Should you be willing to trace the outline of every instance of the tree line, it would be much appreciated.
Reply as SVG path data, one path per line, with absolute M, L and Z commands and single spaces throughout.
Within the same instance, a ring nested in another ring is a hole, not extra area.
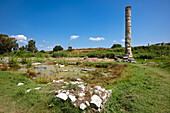
M 34 52 L 37 52 L 38 50 L 35 44 L 37 43 L 33 40 L 29 40 L 28 45 L 23 46 L 19 48 L 19 44 L 17 43 L 17 39 L 7 36 L 9 35 L 4 34 L 0 34 L 0 54 L 3 54 L 7 52 L 11 52 L 15 50 L 22 50 Z

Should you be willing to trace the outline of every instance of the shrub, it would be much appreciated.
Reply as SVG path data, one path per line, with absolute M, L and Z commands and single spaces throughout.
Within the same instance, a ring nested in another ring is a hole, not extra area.
M 121 44 L 115 44 L 110 48 L 117 48 L 122 47 Z
M 101 50 L 96 50 L 89 52 L 88 57 L 94 57 L 103 58 L 107 56 L 106 54 L 107 54 L 105 51 Z
M 52 55 L 52 57 L 68 57 L 70 55 L 68 53 L 64 52 L 54 52 Z
M 0 61 L 0 64 L 7 64 L 3 61 Z
M 19 66 L 18 63 L 17 59 L 12 58 L 10 59 L 9 60 L 9 64 L 8 62 L 9 66 L 10 67 L 18 67 Z
M 31 67 L 32 65 L 32 61 L 30 60 L 28 60 L 27 67 Z
M 27 64 L 27 62 L 26 58 L 22 58 L 21 63 L 23 64 Z
M 60 51 L 64 49 L 60 46 L 55 46 L 53 49 L 53 51 Z
M 41 50 L 40 53 L 45 53 L 45 51 L 43 50 Z
M 106 54 L 106 57 L 109 58 L 115 58 L 115 54 L 112 52 L 110 52 Z

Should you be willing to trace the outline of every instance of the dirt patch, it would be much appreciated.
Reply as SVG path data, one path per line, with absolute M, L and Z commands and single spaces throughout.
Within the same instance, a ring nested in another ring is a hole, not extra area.
M 153 62 L 149 62 L 143 65 L 155 65 L 156 66 L 160 64 Z
M 57 59 L 60 60 L 73 61 L 81 61 L 94 62 L 103 62 L 101 61 L 106 62 L 114 62 L 116 60 L 112 59 L 108 59 L 94 58 L 90 58 L 86 59 L 82 58 L 59 58 L 61 59 Z

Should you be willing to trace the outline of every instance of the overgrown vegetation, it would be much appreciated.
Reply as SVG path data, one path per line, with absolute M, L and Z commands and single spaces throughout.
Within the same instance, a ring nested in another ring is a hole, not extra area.
M 112 79 L 111 78 L 107 79 L 103 79 L 110 76 L 100 74 L 100 71 L 92 72 L 88 73 L 93 76 L 87 76 L 87 81 L 88 79 L 92 82 L 95 82 L 94 84 L 97 85 L 95 81 L 102 82 L 107 89 L 112 89 L 113 92 L 111 97 L 105 106 L 104 112 L 142 112 L 142 113 L 146 112 L 153 113 L 157 112 L 162 113 L 169 112 L 169 104 L 170 98 L 169 93 L 170 89 L 169 74 L 170 73 L 169 68 L 169 63 L 165 63 L 161 65 L 157 66 L 144 66 L 137 64 L 125 64 L 103 63 L 84 63 L 84 65 L 89 66 L 94 66 L 102 69 L 109 68 L 110 71 L 116 70 L 114 74 L 116 78 Z M 16 72 L 0 71 L 0 98 L 1 100 L 0 105 L 2 106 L 0 112 L 12 112 L 15 107 L 15 112 L 72 112 L 83 112 L 79 108 L 75 108 L 72 103 L 68 100 L 64 102 L 61 100 L 53 97 L 50 93 L 49 86 L 45 84 L 36 84 L 31 80 Z M 22 82 L 25 84 L 22 86 L 17 86 L 18 82 Z M 34 88 L 39 86 L 43 89 L 40 90 L 34 90 Z M 66 87 L 66 89 L 72 88 L 76 88 L 76 85 Z M 24 93 L 28 89 L 33 89 L 28 93 Z M 119 72 L 121 74 L 118 78 Z M 108 72 L 104 73 L 108 75 Z M 31 77 L 34 77 L 33 73 Z
M 66 52 L 54 52 L 52 55 L 52 57 L 68 57 L 70 55 Z

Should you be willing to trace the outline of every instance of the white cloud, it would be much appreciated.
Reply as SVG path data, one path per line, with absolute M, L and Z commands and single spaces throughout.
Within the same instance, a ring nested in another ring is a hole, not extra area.
M 54 48 L 51 46 L 46 47 L 49 49 Z
M 17 39 L 18 42 L 21 43 L 27 43 L 27 37 L 23 35 L 13 35 L 10 37 Z
M 115 42 L 116 42 L 116 40 L 112 41 Z
M 95 37 L 90 37 L 89 40 L 96 41 L 104 40 L 104 38 L 103 37 L 99 37 L 93 38 Z
M 27 43 L 27 41 L 23 40 L 18 40 L 19 43 Z
M 33 38 L 28 39 L 31 40 L 33 40 Z
M 44 43 L 49 43 L 49 41 L 43 40 Z
M 125 42 L 125 40 L 123 39 L 120 40 L 123 42 Z
M 43 47 L 43 45 L 38 45 L 41 47 Z
M 10 37 L 16 38 L 18 40 L 27 40 L 27 37 L 23 35 L 13 35 Z
M 80 36 L 75 35 L 71 35 L 73 36 L 70 36 L 70 40 L 76 39 Z

